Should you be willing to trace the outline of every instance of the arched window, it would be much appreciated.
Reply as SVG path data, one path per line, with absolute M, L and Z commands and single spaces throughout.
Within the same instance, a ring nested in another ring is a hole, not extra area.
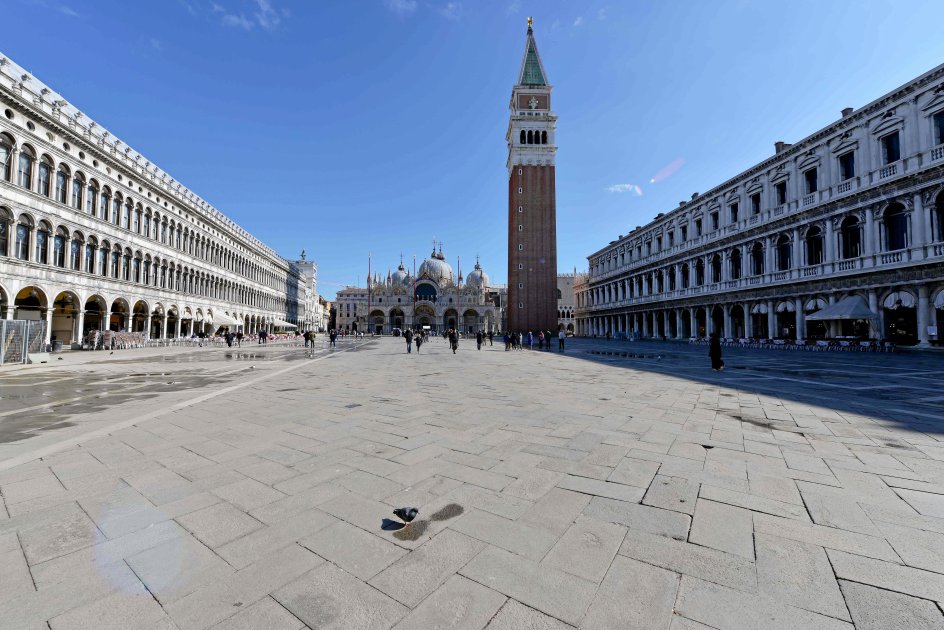
M 98 184 L 94 180 L 90 180 L 86 192 L 86 213 L 92 216 L 95 216 L 97 204 L 98 190 Z
M 739 248 L 731 249 L 729 260 L 730 269 L 729 270 L 731 279 L 736 280 L 741 277 L 742 263 L 741 252 Z
M 84 271 L 91 274 L 96 273 L 95 261 L 95 257 L 97 246 L 95 239 L 90 237 L 85 246 L 84 259 Z
M 5 134 L 0 134 L 0 180 L 6 181 L 10 181 L 12 173 L 12 155 L 14 143 L 13 138 Z
M 48 264 L 49 241 L 51 236 L 51 228 L 45 223 L 40 223 L 36 233 L 35 242 L 35 254 L 34 261 L 43 264 Z
M 121 250 L 120 246 L 116 245 L 111 253 L 111 276 L 116 279 L 119 278 L 120 267 L 121 257 Z
M 859 222 L 857 217 L 853 216 L 848 216 L 842 222 L 840 228 L 840 240 L 841 250 L 840 254 L 842 259 L 851 259 L 861 256 L 861 231 Z
M 824 258 L 824 239 L 822 229 L 817 226 L 813 226 L 807 230 L 805 242 L 806 248 L 806 265 L 812 265 L 822 264 Z
M 690 279 L 690 275 L 689 268 L 688 264 L 683 264 L 681 268 L 681 288 L 685 289 L 689 287 Z
M 142 211 L 141 204 L 137 204 L 134 210 L 133 215 L 133 224 L 131 229 L 136 233 L 140 234 L 141 232 L 142 216 L 143 212 Z
M 135 256 L 132 261 L 132 278 L 135 283 L 140 283 L 142 278 L 141 275 L 141 264 L 142 262 L 139 251 Z
M 151 216 L 150 211 L 145 211 L 144 217 L 143 234 L 147 237 L 151 238 Z
M 533 131 L 528 129 L 527 134 L 527 144 L 533 144 L 534 142 L 533 135 Z
M 116 192 L 112 203 L 111 218 L 111 222 L 116 226 L 120 225 L 120 218 L 122 203 L 122 198 L 120 194 Z
M 131 263 L 132 257 L 130 249 L 125 249 L 122 257 L 121 274 L 121 279 L 128 281 L 131 279 Z
M 751 268 L 751 274 L 755 276 L 764 274 L 764 249 L 762 244 L 758 242 L 753 244 L 750 250 Z
M 667 271 L 668 286 L 668 290 L 672 291 L 676 290 L 676 275 L 674 268 Z
M 42 195 L 48 198 L 50 196 L 52 175 L 54 168 L 53 162 L 49 157 L 44 155 L 40 161 L 38 172 L 38 192 Z
M 716 283 L 721 281 L 722 275 L 722 259 L 720 254 L 715 254 L 711 261 L 711 282 Z
M 16 226 L 15 241 L 14 245 L 15 249 L 14 254 L 16 258 L 24 261 L 29 260 L 29 248 L 30 236 L 32 229 L 32 223 L 27 215 L 21 215 Z
M 775 247 L 777 271 L 785 271 L 790 269 L 792 265 L 792 249 L 790 240 L 788 236 L 783 234 L 777 238 Z
M 885 236 L 885 243 L 886 251 L 893 251 L 903 249 L 908 246 L 908 215 L 904 207 L 900 204 L 893 204 L 886 209 L 883 216 L 883 229 Z
M 57 232 L 54 238 L 53 253 L 53 264 L 58 267 L 63 268 L 66 266 L 66 243 L 68 239 L 68 233 L 64 233 L 61 227 Z
M 65 204 L 66 202 L 67 188 L 67 184 L 69 176 L 68 169 L 65 165 L 60 165 L 56 173 L 55 192 L 55 200 L 60 203 Z
M 107 221 L 111 198 L 111 194 L 110 190 L 107 186 L 102 188 L 99 204 L 99 218 Z
M 932 215 L 935 241 L 944 241 L 944 192 L 942 192 L 937 195 Z
M 541 132 L 541 144 L 547 145 L 547 132 L 546 130 Z
M 167 234 L 167 229 L 168 225 L 165 219 L 161 224 L 160 229 L 160 242 L 166 244 Z
M 521 130 L 520 133 L 519 140 L 519 144 L 525 144 L 526 142 L 526 134 L 525 130 Z
M 131 219 L 133 212 L 133 202 L 129 197 L 125 203 L 121 227 L 130 230 L 131 228 Z
M 145 256 L 143 263 L 143 274 L 142 281 L 144 285 L 149 285 L 151 281 L 151 260 L 150 256 Z
M 704 265 L 703 261 L 700 259 L 695 262 L 695 282 L 696 286 L 700 286 L 704 284 L 705 278 L 705 272 Z
M 35 154 L 29 146 L 24 145 L 21 149 L 19 154 L 17 174 L 17 181 L 18 185 L 26 189 L 31 189 L 33 173 L 33 167 L 35 160 Z
M 72 189 L 71 206 L 75 209 L 81 211 L 83 206 L 82 204 L 85 185 L 83 173 L 77 172 L 72 183 Z
M 107 241 L 103 241 L 98 252 L 98 261 L 97 266 L 98 272 L 101 276 L 106 277 L 108 276 L 108 257 L 110 246 Z
M 83 240 L 81 234 L 74 234 L 70 245 L 69 260 L 69 268 L 75 271 L 82 271 Z

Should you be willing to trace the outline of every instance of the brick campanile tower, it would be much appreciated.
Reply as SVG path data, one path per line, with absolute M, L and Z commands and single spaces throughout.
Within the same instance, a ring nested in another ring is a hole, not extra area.
M 555 145 L 556 116 L 552 113 L 550 100 L 552 88 L 548 83 L 533 34 L 532 21 L 529 17 L 525 51 L 517 83 L 513 89 L 510 105 L 511 114 L 506 138 L 508 145 L 509 198 L 508 217 L 508 283 L 507 322 L 510 331 L 557 331 L 557 259 L 556 252 Z

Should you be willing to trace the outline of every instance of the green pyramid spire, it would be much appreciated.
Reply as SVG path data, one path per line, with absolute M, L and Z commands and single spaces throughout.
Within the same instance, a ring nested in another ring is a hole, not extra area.
M 530 17 L 529 23 L 525 56 L 524 58 L 518 83 L 521 85 L 536 86 L 541 86 L 548 85 L 534 38 Z

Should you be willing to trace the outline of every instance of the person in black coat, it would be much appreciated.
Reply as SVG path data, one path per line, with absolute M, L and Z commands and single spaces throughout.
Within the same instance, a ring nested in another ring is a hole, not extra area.
M 719 371 L 724 369 L 724 362 L 722 358 L 722 350 L 719 337 L 717 333 L 711 333 L 709 341 L 709 351 L 708 355 L 711 360 L 711 366 L 714 371 Z

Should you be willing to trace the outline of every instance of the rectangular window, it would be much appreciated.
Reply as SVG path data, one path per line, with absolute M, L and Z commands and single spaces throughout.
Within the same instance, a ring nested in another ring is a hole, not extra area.
M 739 207 L 739 203 L 734 203 L 729 206 L 730 220 L 731 223 L 734 224 L 738 222 Z
M 711 227 L 712 231 L 719 230 L 719 215 L 717 211 L 710 213 Z
M 933 116 L 934 138 L 936 145 L 944 144 L 944 112 L 939 112 Z
M 522 231 L 523 231 L 523 225 L 519 224 L 518 227 L 519 232 Z
M 699 237 L 701 236 L 703 232 L 702 219 L 701 220 L 700 218 L 695 220 L 695 236 Z
M 523 283 L 519 283 L 518 286 L 519 289 L 523 289 Z
M 519 263 L 518 265 L 518 269 L 521 270 L 523 269 L 523 264 Z
M 523 251 L 523 244 L 519 244 L 518 246 L 518 250 L 521 251 Z
M 652 251 L 652 245 L 651 241 L 647 241 L 646 244 L 646 256 L 651 255 Z
M 522 206 L 518 206 L 518 212 L 521 213 L 523 212 L 523 208 Z
M 854 151 L 850 151 L 839 156 L 840 176 L 842 181 L 855 177 L 855 168 Z
M 682 225 L 680 229 L 681 229 L 681 240 L 684 242 L 688 240 L 688 230 L 687 225 Z
M 900 144 L 898 131 L 885 136 L 880 139 L 884 161 L 886 165 L 900 160 Z
M 760 214 L 761 208 L 761 197 L 760 193 L 756 193 L 750 196 L 751 211 L 752 215 L 756 215 Z
M 805 194 L 811 194 L 817 191 L 817 168 L 812 168 L 804 172 Z
M 521 194 L 523 190 L 520 186 L 518 189 L 518 193 Z
M 777 205 L 783 205 L 787 203 L 787 187 L 786 182 L 781 182 L 776 185 L 776 191 Z
M 521 309 L 523 309 L 523 303 L 519 302 L 518 304 L 518 308 Z

